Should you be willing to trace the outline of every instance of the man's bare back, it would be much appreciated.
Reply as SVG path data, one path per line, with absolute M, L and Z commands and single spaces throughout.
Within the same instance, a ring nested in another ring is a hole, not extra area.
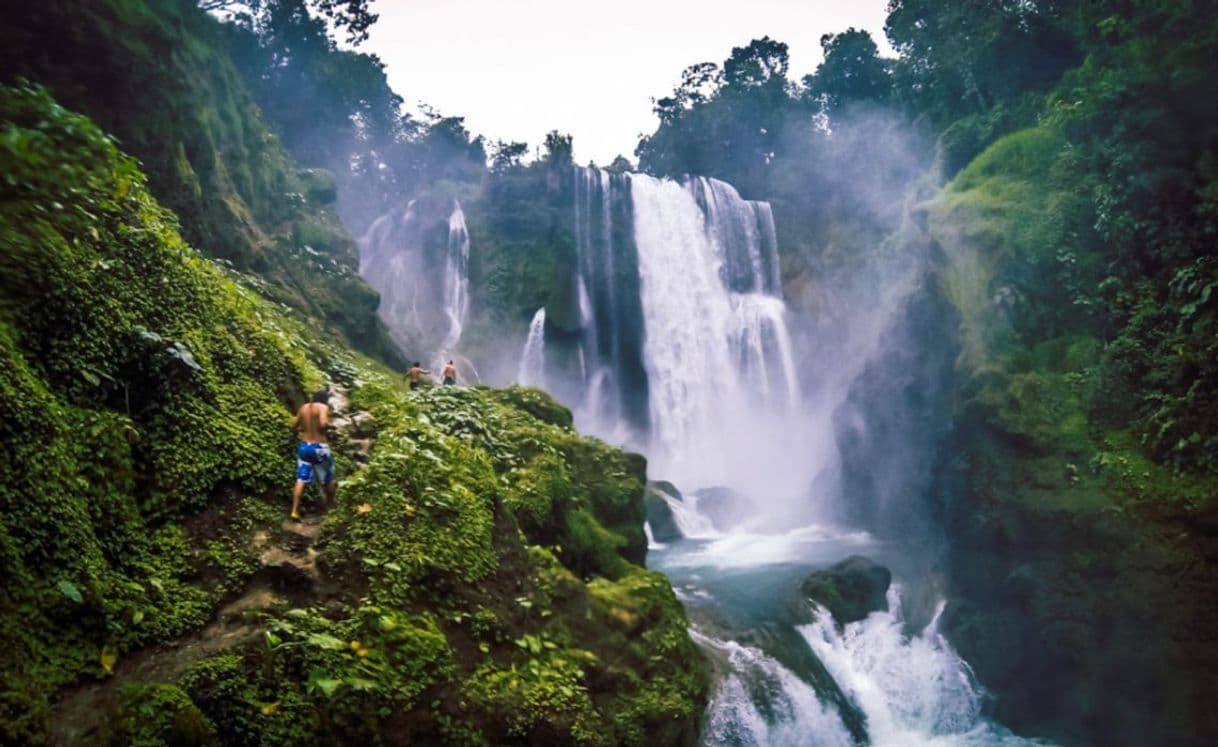
M 316 392 L 313 396 L 313 401 L 301 406 L 291 423 L 292 430 L 298 433 L 300 441 L 297 451 L 297 467 L 291 514 L 293 520 L 300 520 L 299 507 L 305 486 L 316 479 L 320 481 L 327 501 L 333 501 L 336 489 L 333 459 L 328 447 L 327 429 L 330 423 L 328 401 L 331 393 L 327 389 Z
M 327 404 L 316 402 L 311 402 L 301 406 L 294 420 L 294 429 L 298 431 L 299 440 L 308 443 L 327 443 L 327 435 L 326 431 L 329 424 L 329 409 Z

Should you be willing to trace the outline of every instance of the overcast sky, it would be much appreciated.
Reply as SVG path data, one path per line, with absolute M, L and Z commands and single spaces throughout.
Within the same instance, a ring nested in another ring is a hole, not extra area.
M 449 116 L 465 116 L 468 129 L 489 139 L 525 141 L 535 148 L 552 128 L 573 135 L 576 161 L 608 164 L 619 152 L 632 158 L 639 134 L 655 130 L 650 98 L 666 95 L 675 87 L 685 66 L 704 61 L 722 63 L 733 47 L 767 35 L 790 45 L 791 76 L 795 79 L 814 71 L 821 58 L 820 35 L 854 27 L 869 30 L 884 54 L 891 53 L 883 34 L 886 0 L 536 0 L 375 0 L 372 7 L 381 16 L 361 50 L 379 55 L 386 64 L 389 82 L 413 110 L 422 101 Z

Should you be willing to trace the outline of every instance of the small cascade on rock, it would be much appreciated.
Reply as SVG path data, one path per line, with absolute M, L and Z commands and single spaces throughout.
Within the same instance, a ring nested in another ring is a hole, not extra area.
M 545 332 L 546 316 L 545 307 L 537 309 L 531 321 L 527 338 L 523 350 L 517 376 L 517 383 L 527 386 L 532 386 L 544 388 L 546 383 L 545 368 Z
M 380 295 L 379 315 L 399 349 L 413 358 L 451 357 L 456 354 L 469 310 L 469 284 L 468 275 L 470 240 L 461 206 L 455 199 L 419 198 L 387 212 L 375 221 L 360 240 L 360 274 Z
M 982 712 L 983 692 L 966 663 L 936 629 L 945 604 L 940 599 L 931 622 L 915 636 L 906 633 L 901 588 L 895 584 L 887 592 L 888 612 L 874 612 L 864 620 L 848 624 L 839 630 L 831 615 L 824 609 L 814 623 L 800 627 L 799 631 L 841 688 L 866 716 L 868 733 L 874 745 L 1027 745 L 1032 743 L 985 719 Z
M 726 673 L 716 686 L 712 694 L 701 742 L 706 747 L 804 747 L 810 745 L 821 747 L 853 747 L 857 744 L 836 712 L 822 702 L 814 687 L 759 649 L 733 641 L 720 639 L 691 630 L 692 637 L 712 658 L 721 660 Z

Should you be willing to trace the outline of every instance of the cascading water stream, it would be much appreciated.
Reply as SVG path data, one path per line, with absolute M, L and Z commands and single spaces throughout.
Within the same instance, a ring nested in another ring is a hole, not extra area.
M 583 392 L 575 408 L 581 428 L 647 453 L 656 471 L 684 484 L 750 487 L 778 467 L 789 468 L 799 443 L 797 423 L 784 420 L 795 415 L 801 394 L 778 278 L 777 247 L 772 213 L 768 204 L 743 200 L 732 186 L 714 179 L 692 178 L 682 183 L 636 174 L 627 175 L 576 167 L 574 171 L 574 208 L 577 267 L 572 283 L 582 325 L 578 351 L 578 389 Z
M 360 274 L 380 295 L 379 315 L 397 346 L 413 358 L 423 355 L 446 359 L 456 354 L 469 310 L 469 282 L 468 275 L 470 240 L 462 208 L 456 200 L 435 201 L 411 200 L 402 207 L 391 210 L 376 220 L 360 240 Z M 436 240 L 436 235 L 444 237 L 442 243 Z
M 470 242 L 463 212 L 459 203 L 454 200 L 454 207 L 448 221 L 448 236 L 444 275 L 443 296 L 445 314 L 450 322 L 448 331 L 440 347 L 440 352 L 445 356 L 454 352 L 462 334 L 469 306 L 469 282 L 468 273 Z
M 522 385 L 540 387 L 545 387 L 545 341 L 544 334 L 546 319 L 545 307 L 537 309 L 531 321 L 517 376 L 517 382 Z
M 421 229 L 415 207 L 417 201 L 411 200 L 401 210 L 393 210 L 376 219 L 359 242 L 360 250 L 360 274 L 379 292 L 381 299 L 377 314 L 385 323 L 393 340 L 402 348 L 409 344 L 410 335 L 423 327 L 420 317 L 415 266 L 417 262 L 416 256 L 422 244 Z

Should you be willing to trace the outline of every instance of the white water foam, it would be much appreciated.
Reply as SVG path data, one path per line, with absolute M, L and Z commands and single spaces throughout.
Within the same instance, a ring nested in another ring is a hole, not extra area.
M 981 705 L 983 692 L 967 664 L 936 629 L 944 605 L 941 601 L 931 622 L 917 636 L 905 634 L 900 586 L 894 583 L 887 593 L 889 612 L 874 612 L 864 620 L 846 625 L 840 634 L 830 614 L 822 609 L 815 623 L 797 628 L 844 692 L 865 713 L 869 735 L 874 745 L 921 745 L 936 746 L 995 745 L 1009 746 L 1039 744 L 1016 736 L 982 717 Z
M 855 744 L 836 712 L 822 703 L 812 686 L 760 650 L 731 641 L 718 639 L 691 630 L 692 638 L 713 657 L 725 661 L 728 672 L 717 684 L 711 695 L 707 718 L 703 727 L 702 744 L 708 747 L 802 747 L 813 745 L 828 747 L 850 747 Z

